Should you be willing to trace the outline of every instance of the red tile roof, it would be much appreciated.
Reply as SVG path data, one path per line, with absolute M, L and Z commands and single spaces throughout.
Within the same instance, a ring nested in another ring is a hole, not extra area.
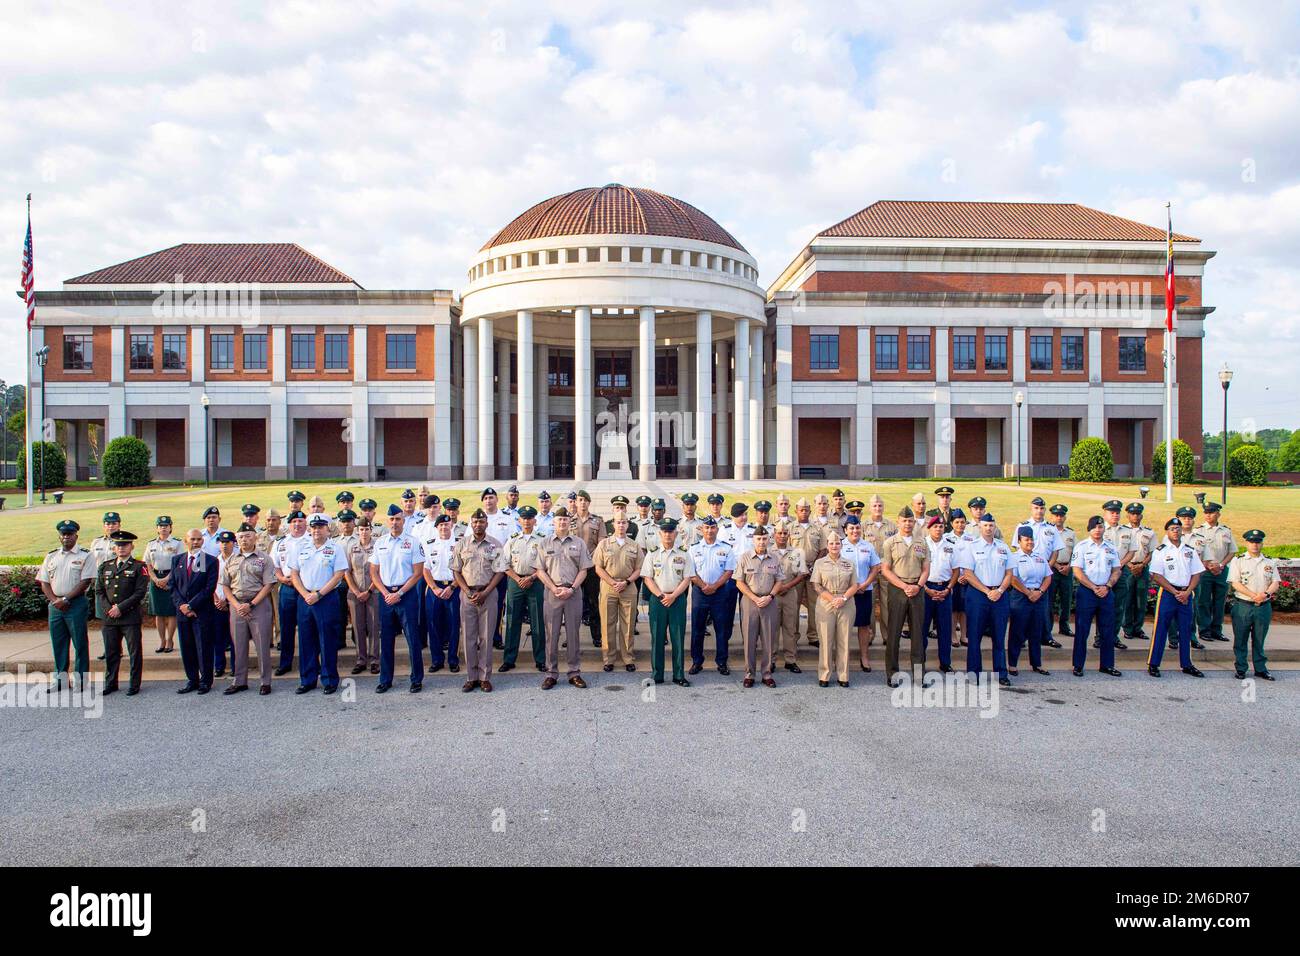
M 1150 226 L 1073 203 L 915 201 L 880 200 L 817 235 L 822 237 L 919 238 L 1117 241 L 1165 241 L 1165 229 Z M 1178 241 L 1200 241 L 1190 236 L 1174 234 Z
M 695 207 L 678 199 L 650 190 L 610 184 L 602 187 L 581 189 L 544 200 L 522 213 L 491 238 L 480 251 L 511 242 L 549 237 L 610 234 L 678 237 L 716 243 L 745 251 L 738 241 L 711 218 Z
M 353 279 L 293 243 L 184 243 L 67 280 L 70 284 L 149 284 L 174 281 L 178 273 L 187 282 L 246 283 L 344 283 L 356 285 Z

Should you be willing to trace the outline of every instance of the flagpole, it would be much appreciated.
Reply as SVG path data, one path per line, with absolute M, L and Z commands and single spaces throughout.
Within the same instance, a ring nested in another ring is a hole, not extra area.
M 25 314 L 24 320 L 27 328 L 25 357 L 26 375 L 25 408 L 25 454 L 26 507 L 31 508 L 33 504 L 33 472 L 31 459 L 32 435 L 31 397 L 32 334 L 30 317 Z M 29 233 L 31 228 L 31 193 L 27 197 L 28 227 Z M 34 252 L 33 254 L 33 276 L 34 274 Z
M 1166 450 L 1165 465 L 1166 503 L 1173 503 L 1173 482 L 1174 466 L 1173 443 L 1172 402 L 1172 389 L 1174 354 L 1174 334 L 1171 322 L 1167 322 L 1165 332 L 1165 438 Z M 1168 227 L 1168 242 L 1170 266 L 1172 270 L 1172 227 L 1170 205 L 1167 201 Z

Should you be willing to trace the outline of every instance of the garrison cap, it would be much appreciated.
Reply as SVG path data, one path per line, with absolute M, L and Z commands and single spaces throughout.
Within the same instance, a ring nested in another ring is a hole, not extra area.
M 129 531 L 120 529 L 110 533 L 109 538 L 115 544 L 130 542 L 137 540 L 137 535 Z
M 358 516 L 355 511 L 349 508 L 345 508 L 340 510 L 337 514 L 337 519 L 341 522 L 356 521 Z
M 336 503 L 350 502 L 356 499 L 354 493 L 348 490 L 342 490 L 335 496 Z
M 1044 499 L 1040 496 L 1036 496 L 1030 502 L 1031 506 L 1039 506 L 1046 507 L 1046 503 Z
M 1206 513 L 1219 512 L 1222 510 L 1222 504 L 1215 502 L 1207 502 L 1204 506 L 1204 510 Z
M 287 499 L 290 501 L 305 501 L 306 497 L 304 493 L 299 490 L 292 490 L 287 495 Z
M 1195 508 L 1188 506 L 1182 506 L 1175 511 L 1175 516 L 1179 518 L 1196 518 L 1197 512 Z
M 684 504 L 697 504 L 699 499 L 696 493 L 688 492 L 682 495 L 681 495 L 679 500 Z
M 732 505 L 730 510 L 733 517 L 737 517 L 743 514 L 746 514 L 748 510 L 748 505 L 743 502 L 737 502 Z
M 974 496 L 968 502 L 968 507 L 975 508 L 983 508 L 987 507 L 987 502 L 985 498 L 981 496 Z
M 102 520 L 103 523 L 119 523 L 122 521 L 119 513 L 110 511 L 104 514 Z
M 1164 523 L 1164 529 L 1167 530 L 1176 527 L 1181 528 L 1181 521 L 1176 517 L 1171 517 Z
M 623 495 L 615 495 L 610 500 L 611 505 L 620 506 L 627 506 L 629 503 L 629 499 Z M 640 499 L 638 499 L 638 504 L 640 503 Z M 647 499 L 647 504 L 649 503 Z
M 481 493 L 480 501 L 484 500 L 488 495 L 495 496 L 497 495 L 496 490 L 490 486 L 485 488 Z
M 171 517 L 167 515 L 159 515 L 156 520 L 155 525 L 158 526 L 171 526 L 173 522 Z
M 276 508 L 270 508 L 267 513 L 268 520 L 274 518 L 281 518 L 282 516 Z
M 1064 515 L 1068 514 L 1068 506 L 1059 503 L 1052 505 L 1049 509 L 1049 513 L 1056 515 Z
M 767 512 L 771 512 L 772 505 L 770 501 L 764 500 L 755 501 L 754 508 L 756 511 Z
M 223 530 L 216 535 L 216 540 L 222 543 L 234 543 L 236 540 L 236 536 L 234 532 L 227 530 Z
M 1029 538 L 1032 540 L 1034 536 L 1034 532 L 1032 527 L 1028 525 L 1022 525 L 1017 530 L 1017 539 L 1022 538 Z
M 724 496 L 718 493 L 713 493 L 708 496 L 706 500 L 708 504 L 722 504 L 725 500 Z
M 660 530 L 667 532 L 675 532 L 677 529 L 677 523 L 676 519 L 670 518 L 666 518 L 659 523 Z
M 853 515 L 849 515 L 844 522 L 846 527 L 849 525 L 860 525 L 860 520 L 857 516 Z
M 461 503 L 456 497 L 448 497 L 443 502 L 444 509 L 450 509 L 448 510 L 458 511 Z
M 533 507 L 529 505 L 523 505 L 518 510 L 518 516 L 522 519 L 529 519 L 536 518 L 537 514 L 537 510 Z
M 1088 530 L 1089 532 L 1096 527 L 1104 524 L 1104 519 L 1099 515 L 1092 515 L 1088 520 Z
M 476 508 L 471 516 L 471 520 L 482 520 L 486 521 L 487 515 L 485 511 L 481 508 Z
M 205 509 L 202 515 L 204 519 L 212 515 L 220 516 L 220 511 L 218 507 L 214 505 L 212 505 Z
M 434 520 L 435 527 L 444 523 L 452 523 L 452 518 L 448 515 L 444 513 L 437 516 Z
M 1142 514 L 1144 511 L 1144 505 L 1139 502 L 1132 502 L 1126 506 L 1125 511 L 1131 514 Z
M 78 532 L 80 528 L 79 524 L 74 520 L 68 519 L 60 520 L 56 525 L 56 530 L 60 535 L 65 534 Z
M 711 515 L 706 515 L 701 521 L 701 526 L 716 526 L 717 522 L 715 518 Z
M 309 527 L 328 526 L 329 522 L 329 518 L 324 513 L 314 513 L 308 520 Z
M 542 500 L 551 500 L 551 497 L 548 491 L 544 490 L 539 493 L 538 497 L 539 501 Z
M 953 488 L 945 485 L 938 488 L 934 493 L 940 496 L 952 496 L 955 492 Z
M 364 498 L 359 503 L 359 507 L 363 510 L 375 510 L 378 506 L 374 498 Z
M 576 498 L 580 498 L 585 500 L 589 502 L 591 501 L 591 497 L 589 492 L 584 489 L 576 492 Z
M 905 507 L 900 510 L 899 515 L 900 518 L 910 518 L 915 519 L 915 516 L 910 507 Z
M 1119 512 L 1123 510 L 1123 503 L 1117 499 L 1111 499 L 1104 503 L 1102 507 L 1102 510 L 1110 512 Z
M 237 532 L 242 533 L 251 532 L 256 533 L 256 527 L 248 522 L 243 522 L 238 527 Z
M 416 495 L 415 491 L 411 488 L 407 488 L 402 491 L 400 497 L 404 500 L 410 500 L 415 499 Z
M 390 517 L 404 514 L 403 513 L 401 508 L 397 504 L 389 504 L 387 511 L 387 515 Z
M 287 520 L 291 522 L 298 519 L 305 519 L 307 516 L 301 509 L 293 509 L 287 516 Z
M 1259 529 L 1252 529 L 1245 532 L 1243 537 L 1247 542 L 1256 543 L 1262 543 L 1265 538 L 1265 532 Z
M 965 512 L 960 508 L 952 508 L 950 512 L 950 520 L 958 520 L 956 519 L 966 520 Z
M 650 505 L 652 511 L 659 510 L 657 511 L 662 511 L 666 510 L 666 502 L 660 498 L 655 498 Z
M 558 506 L 553 512 L 553 516 L 556 518 L 566 518 L 570 517 L 568 509 L 564 506 Z
M 250 503 L 245 503 L 240 510 L 245 517 L 260 514 L 260 509 L 256 504 Z

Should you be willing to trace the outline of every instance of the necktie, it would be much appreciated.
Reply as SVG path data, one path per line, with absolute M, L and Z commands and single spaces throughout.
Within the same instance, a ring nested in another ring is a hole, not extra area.
M 195 572 L 196 558 L 192 553 L 189 558 L 189 563 L 188 570 L 191 575 Z

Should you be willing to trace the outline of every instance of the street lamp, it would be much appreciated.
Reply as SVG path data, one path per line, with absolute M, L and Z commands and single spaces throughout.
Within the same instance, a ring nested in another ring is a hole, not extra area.
M 1024 395 L 1022 391 L 1017 391 L 1014 396 L 1015 407 L 1016 406 L 1014 427 L 1015 461 L 1015 470 L 1017 485 L 1020 486 L 1021 482 L 1020 453 L 1019 434 L 1021 426 L 1020 422 L 1021 416 L 1021 410 L 1024 399 Z
M 205 487 L 210 487 L 209 421 L 209 412 L 211 401 L 210 397 L 205 393 L 201 397 L 201 402 L 204 412 L 204 446 L 205 468 Z
M 45 394 L 44 389 L 44 370 L 47 364 L 50 350 L 48 345 L 42 345 L 35 353 L 40 370 L 41 386 L 41 396 L 39 422 L 40 426 L 39 472 L 42 504 L 46 501 L 46 494 L 44 470 L 44 446 L 45 442 L 44 425 Z M 32 464 L 28 461 L 28 467 Z
M 1228 462 L 1227 450 L 1228 438 L 1228 411 L 1228 390 L 1234 374 L 1225 361 L 1218 375 L 1223 391 L 1223 415 L 1221 465 L 1221 487 L 1222 505 L 1227 503 L 1227 484 Z

